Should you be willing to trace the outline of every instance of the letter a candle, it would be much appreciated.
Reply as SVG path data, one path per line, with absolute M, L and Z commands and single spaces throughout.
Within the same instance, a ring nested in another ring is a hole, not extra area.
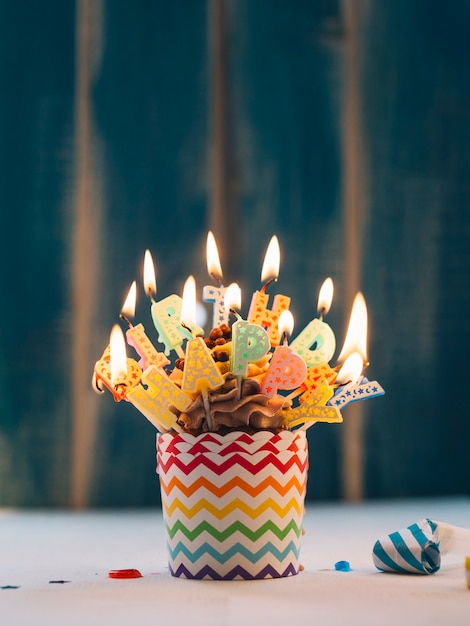
M 333 285 L 329 278 L 321 289 L 318 304 L 319 317 L 310 322 L 289 346 L 287 339 L 294 329 L 289 296 L 275 295 L 271 311 L 266 288 L 278 279 L 280 252 L 277 237 L 271 239 L 262 269 L 262 289 L 254 293 L 246 321 L 241 314 L 241 289 L 235 282 L 224 288 L 215 240 L 210 232 L 208 239 L 208 271 L 220 286 L 203 288 L 203 299 L 213 304 L 213 327 L 206 334 L 196 321 L 196 283 L 192 276 L 187 279 L 182 298 L 174 293 L 156 302 L 155 266 L 148 250 L 144 259 L 144 289 L 151 302 L 151 316 L 164 353 L 156 348 L 140 323 L 133 326 L 129 319 L 135 316 L 136 284 L 132 286 L 120 317 L 129 325 L 126 334 L 128 347 L 140 357 L 139 363 L 127 354 L 123 330 L 116 324 L 108 345 L 94 367 L 94 388 L 101 393 L 108 388 L 115 400 L 131 402 L 157 429 L 157 472 L 159 476 L 170 573 L 174 576 L 197 579 L 248 580 L 290 576 L 298 573 L 308 461 L 308 446 L 305 430 L 317 422 L 342 423 L 341 411 L 348 403 L 384 394 L 379 382 L 370 382 L 360 373 L 367 360 L 364 337 L 367 331 L 367 311 L 362 294 L 356 298 L 345 343 L 338 359 L 343 367 L 328 365 L 336 346 L 333 330 L 322 320 L 331 303 Z

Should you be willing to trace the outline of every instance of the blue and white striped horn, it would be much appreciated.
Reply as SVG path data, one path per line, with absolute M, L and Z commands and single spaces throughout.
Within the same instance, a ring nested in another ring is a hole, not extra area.
M 429 519 L 423 519 L 402 530 L 393 533 L 377 541 L 373 549 L 373 560 L 376 567 L 380 570 L 387 572 L 411 573 L 420 574 L 432 574 L 440 570 L 441 556 L 439 546 L 439 532 L 438 525 Z

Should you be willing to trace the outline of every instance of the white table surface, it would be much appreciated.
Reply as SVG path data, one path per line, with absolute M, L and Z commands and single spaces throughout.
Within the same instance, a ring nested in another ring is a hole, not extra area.
M 436 574 L 425 576 L 380 573 L 374 567 L 371 555 L 375 540 L 426 517 L 470 529 L 470 498 L 352 504 L 313 504 L 307 509 L 301 555 L 304 571 L 292 578 L 247 582 L 193 581 L 173 578 L 168 574 L 161 510 L 93 511 L 89 512 L 0 510 L 0 586 L 20 586 L 16 589 L 0 589 L 0 624 L 4 626 L 27 625 L 93 626 L 97 624 L 117 626 L 174 625 L 292 625 L 301 619 L 304 624 L 381 625 L 470 625 L 470 593 L 465 584 L 464 553 L 451 553 L 442 557 L 441 569 Z M 138 579 L 118 580 L 107 578 L 109 569 L 138 568 L 144 576 Z M 349 560 L 353 572 L 336 572 L 333 565 L 340 560 Z M 51 579 L 71 582 L 50 584 Z

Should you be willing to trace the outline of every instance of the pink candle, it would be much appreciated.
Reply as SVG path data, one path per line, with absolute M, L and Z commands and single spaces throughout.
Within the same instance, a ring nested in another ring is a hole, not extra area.
M 143 370 L 152 365 L 162 368 L 170 362 L 168 358 L 162 353 L 157 351 L 146 334 L 144 326 L 140 323 L 133 326 L 129 319 L 134 317 L 135 313 L 136 299 L 136 283 L 134 280 L 121 310 L 121 316 L 128 324 L 129 328 L 126 332 L 127 343 L 134 348 L 141 358 L 139 362 Z
M 279 390 L 290 390 L 299 387 L 304 381 L 307 371 L 307 367 L 304 360 L 287 345 L 287 338 L 284 345 L 276 347 L 273 354 L 268 371 L 265 377 L 260 391 L 270 397 L 274 396 Z M 279 321 L 279 332 L 281 336 L 285 333 L 286 335 L 291 333 L 293 328 L 293 317 L 290 311 L 284 311 L 281 315 Z

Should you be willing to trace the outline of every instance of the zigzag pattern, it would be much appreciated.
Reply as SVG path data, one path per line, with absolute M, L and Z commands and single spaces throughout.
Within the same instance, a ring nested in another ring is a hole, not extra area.
M 275 436 L 266 431 L 260 431 L 251 436 L 245 433 L 234 439 L 235 433 L 230 433 L 224 436 L 208 433 L 198 437 L 185 433 L 175 436 L 167 434 L 160 435 L 158 439 L 158 449 L 159 453 L 167 452 L 171 454 L 185 453 L 193 455 L 204 454 L 208 452 L 215 452 L 222 457 L 235 452 L 251 453 L 263 451 L 267 451 L 278 454 L 280 450 L 290 450 L 295 451 L 306 448 L 306 439 L 296 433 L 294 438 L 285 435 L 293 435 L 288 430 Z
M 264 433 L 258 442 L 244 432 L 237 438 L 233 436 L 225 447 L 226 455 L 202 449 L 218 437 L 212 434 L 204 435 L 203 447 L 193 436 L 192 446 L 188 447 L 186 434 L 174 436 L 163 435 L 159 437 L 158 460 L 170 568 L 173 575 L 191 578 L 248 579 L 292 575 L 298 572 L 301 531 L 308 461 L 308 453 L 305 433 L 291 433 L 287 431 L 281 437 Z M 178 448 L 185 442 L 184 451 Z
M 298 574 L 299 568 L 293 563 L 289 563 L 287 567 L 283 570 L 278 570 L 269 564 L 254 574 L 240 566 L 236 566 L 226 574 L 222 575 L 211 567 L 207 565 L 194 572 L 189 571 L 183 564 L 179 565 L 177 569 L 173 570 L 171 566 L 169 567 L 171 575 L 178 577 L 184 577 L 190 579 L 199 579 L 228 580 L 248 580 L 286 577 Z
M 278 457 L 272 455 L 264 456 L 259 462 L 254 463 L 240 454 L 234 454 L 223 462 L 219 464 L 212 458 L 208 458 L 208 455 L 200 455 L 194 458 L 188 457 L 188 462 L 184 462 L 177 456 L 159 457 L 158 468 L 159 473 L 167 473 L 174 464 L 185 474 L 188 475 L 195 471 L 201 464 L 216 474 L 226 473 L 237 465 L 252 473 L 257 474 L 264 470 L 267 466 L 271 465 L 284 474 L 294 466 L 297 466 L 301 472 L 305 471 L 307 464 L 307 459 L 301 461 L 297 455 L 291 455 L 284 464 Z
M 177 557 L 181 552 L 193 565 L 202 557 L 206 558 L 208 554 L 218 563 L 223 564 L 235 556 L 247 559 L 250 563 L 254 564 L 267 554 L 273 555 L 279 561 L 283 561 L 291 551 L 297 560 L 299 553 L 299 547 L 291 540 L 283 550 L 280 550 L 269 541 L 259 550 L 255 552 L 251 552 L 245 545 L 239 542 L 234 544 L 231 548 L 224 552 L 220 552 L 209 543 L 204 543 L 196 550 L 190 551 L 184 543 L 178 542 L 173 550 L 168 544 L 168 551 L 171 559 L 175 561 Z
M 270 519 L 268 521 L 255 530 L 250 528 L 238 520 L 221 531 L 205 520 L 199 524 L 192 530 L 189 529 L 178 519 L 172 527 L 165 523 L 167 536 L 172 539 L 179 533 L 183 534 L 192 542 L 203 533 L 207 533 L 215 538 L 219 543 L 225 541 L 238 532 L 247 537 L 250 541 L 254 542 L 261 538 L 266 533 L 271 532 L 279 539 L 285 539 L 292 531 L 298 539 L 301 535 L 301 528 L 293 519 L 282 529 Z
M 188 507 L 176 497 L 169 506 L 166 502 L 162 502 L 164 513 L 170 518 L 177 508 L 187 519 L 191 519 L 203 509 L 207 511 L 217 519 L 222 520 L 235 510 L 240 510 L 252 519 L 256 519 L 267 510 L 270 509 L 276 513 L 279 517 L 283 518 L 294 510 L 299 515 L 301 515 L 304 503 L 300 504 L 298 498 L 293 498 L 287 502 L 286 506 L 280 506 L 277 501 L 272 498 L 265 499 L 259 506 L 253 508 L 249 506 L 240 498 L 236 498 L 222 508 L 215 506 L 205 498 L 200 499 L 193 507 Z
M 172 491 L 179 490 L 185 497 L 190 497 L 194 492 L 205 489 L 219 499 L 226 495 L 237 488 L 252 497 L 256 497 L 262 492 L 271 487 L 281 496 L 285 496 L 291 489 L 295 489 L 300 496 L 304 493 L 306 485 L 306 476 L 301 482 L 295 475 L 284 484 L 280 483 L 271 475 L 256 485 L 251 484 L 247 481 L 243 480 L 240 476 L 236 476 L 232 479 L 225 482 L 219 487 L 202 475 L 194 481 L 191 485 L 187 486 L 176 476 L 172 476 L 171 480 L 166 484 L 162 477 L 160 480 L 160 488 L 168 496 Z

